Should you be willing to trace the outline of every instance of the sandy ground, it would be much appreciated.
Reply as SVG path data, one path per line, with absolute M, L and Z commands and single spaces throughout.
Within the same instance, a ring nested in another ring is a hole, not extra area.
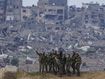
M 82 72 L 80 77 L 75 76 L 75 75 L 70 76 L 66 76 L 60 77 L 58 75 L 48 74 L 32 73 L 18 72 L 17 71 L 17 75 L 18 79 L 105 79 L 105 72 L 103 71 L 99 71 L 95 72 Z M 6 69 L 2 68 L 4 69 L 0 69 L 0 79 L 2 79 L 3 73 L 6 72 Z
M 34 73 L 32 74 L 28 74 L 24 73 L 23 75 L 19 75 L 22 77 L 18 79 L 105 79 L 105 72 L 83 72 L 80 77 L 74 76 L 76 75 L 70 76 L 66 76 L 60 77 L 50 74 L 38 74 Z
M 2 79 L 3 74 L 7 71 L 6 70 L 5 68 L 1 68 L 0 71 L 0 79 Z
M 9 71 L 12 72 L 16 72 L 17 70 L 18 69 L 13 66 L 8 66 L 4 68 L 0 68 L 0 79 L 2 79 L 3 76 L 5 72 Z

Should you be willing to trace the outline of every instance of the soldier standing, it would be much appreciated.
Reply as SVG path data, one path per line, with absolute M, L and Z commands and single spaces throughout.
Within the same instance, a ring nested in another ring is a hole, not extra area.
M 44 59 L 45 53 L 39 53 L 37 50 L 36 52 L 39 57 L 39 70 L 40 72 L 44 72 Z
M 75 60 L 76 64 L 75 62 L 75 67 L 77 71 L 77 76 L 80 76 L 80 68 L 82 61 L 80 56 L 77 52 Z
M 80 66 L 82 61 L 80 55 L 77 53 L 73 52 L 72 61 L 73 74 L 75 74 L 76 70 L 77 72 L 77 76 L 80 76 Z
M 65 53 L 62 60 L 63 70 L 64 75 L 66 72 L 66 68 L 65 70 L 66 66 L 66 56 Z
M 70 66 L 71 68 L 71 61 L 72 63 L 70 54 L 68 54 L 68 56 L 66 60 L 66 72 L 69 76 L 70 73 L 71 76 Z
M 75 74 L 75 64 L 76 60 L 75 62 L 76 54 L 76 52 L 73 51 L 73 54 L 71 58 L 72 61 L 71 66 L 73 69 L 73 74 Z
M 44 54 L 44 59 L 45 71 L 48 72 L 48 62 L 49 58 L 48 60 L 48 54 L 46 54 L 45 56 Z
M 63 61 L 62 63 L 63 59 L 63 51 L 59 51 L 59 58 L 58 58 L 60 63 L 59 64 L 59 73 L 61 77 L 63 74 Z

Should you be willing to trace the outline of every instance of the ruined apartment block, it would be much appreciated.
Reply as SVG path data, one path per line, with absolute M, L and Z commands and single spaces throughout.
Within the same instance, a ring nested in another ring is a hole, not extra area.
M 6 8 L 5 4 L 6 6 L 6 0 L 0 0 L 0 23 L 5 21 L 5 16 Z
M 50 25 L 52 23 L 59 23 L 63 22 L 66 18 L 67 14 L 66 16 L 67 11 L 66 13 L 67 9 L 67 0 L 39 0 L 38 3 L 39 11 L 38 15 L 39 13 L 39 18 L 40 16 L 42 21 L 43 20 L 42 22 L 48 23 L 49 21 Z
M 12 21 L 18 22 L 21 21 L 21 10 L 22 4 L 22 0 L 7 0 L 6 3 L 6 21 L 9 21 L 7 22 Z

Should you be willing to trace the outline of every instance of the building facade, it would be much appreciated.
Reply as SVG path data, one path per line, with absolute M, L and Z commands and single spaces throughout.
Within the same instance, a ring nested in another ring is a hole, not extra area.
M 83 26 L 86 25 L 101 26 L 105 27 L 105 5 L 101 5 L 97 3 L 83 3 L 82 7 L 71 6 L 69 7 L 68 18 L 69 20 L 73 19 L 72 20 L 74 19 L 76 22 L 77 19 L 75 18 L 80 18 L 82 19 L 78 22 L 82 21 L 81 22 Z M 76 24 L 78 24 L 77 22 Z
M 4 22 L 5 21 L 5 17 L 6 7 L 6 0 L 0 0 L 0 23 Z
M 21 12 L 21 21 L 23 22 L 27 20 L 32 14 L 31 9 L 31 7 L 22 7 Z
M 105 28 L 105 6 L 104 5 L 100 5 L 97 3 L 87 3 L 83 5 L 85 8 L 84 12 L 83 16 L 84 15 L 83 19 L 85 24 L 89 24 L 89 23 L 96 26 L 104 26 Z M 85 7 L 85 6 L 86 6 L 87 7 Z
M 21 12 L 22 4 L 22 0 L 7 0 L 6 7 L 6 21 L 17 21 L 15 22 L 21 21 Z
M 67 14 L 67 0 L 39 0 L 38 3 L 39 11 L 38 15 L 39 13 L 39 17 L 45 18 L 43 19 L 45 23 L 49 21 L 55 22 L 56 23 L 60 23 L 64 21 L 66 19 L 67 15 L 66 12 Z

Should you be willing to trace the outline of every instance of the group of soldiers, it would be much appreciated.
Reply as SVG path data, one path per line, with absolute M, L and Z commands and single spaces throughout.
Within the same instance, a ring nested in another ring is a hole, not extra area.
M 43 73 L 44 72 L 52 73 L 61 75 L 66 74 L 68 75 L 75 74 L 78 76 L 80 76 L 80 68 L 82 60 L 81 61 L 81 56 L 77 53 L 73 51 L 73 54 L 72 55 L 68 54 L 64 54 L 63 51 L 58 51 L 52 50 L 51 52 L 45 53 L 46 52 L 40 53 L 37 51 L 36 52 L 39 57 L 39 71 Z

